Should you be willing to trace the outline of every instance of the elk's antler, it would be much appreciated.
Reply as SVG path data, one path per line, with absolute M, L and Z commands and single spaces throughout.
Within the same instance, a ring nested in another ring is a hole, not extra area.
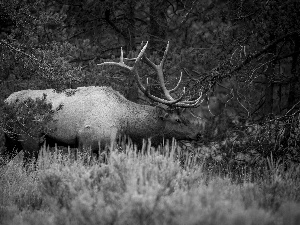
M 179 80 L 177 84 L 174 88 L 169 90 L 166 88 L 163 73 L 163 68 L 166 57 L 169 47 L 169 41 L 164 53 L 163 59 L 161 61 L 159 65 L 157 65 L 150 61 L 150 59 L 146 56 L 145 51 L 147 47 L 148 41 L 142 49 L 137 57 L 133 66 L 131 67 L 124 63 L 123 52 L 122 47 L 121 50 L 120 62 L 105 62 L 97 65 L 114 65 L 119 66 L 133 72 L 137 81 L 138 86 L 143 93 L 149 98 L 155 101 L 169 106 L 176 107 L 190 108 L 199 106 L 202 102 L 202 91 L 198 98 L 194 100 L 182 100 L 185 94 L 185 86 L 179 98 L 175 99 L 171 96 L 171 93 L 177 90 L 181 82 L 182 78 L 182 71 Z M 151 94 L 149 89 L 148 78 L 146 87 L 142 84 L 141 79 L 138 73 L 137 66 L 140 61 L 144 62 L 149 66 L 153 68 L 157 73 L 160 85 L 164 93 L 165 99 L 160 98 Z

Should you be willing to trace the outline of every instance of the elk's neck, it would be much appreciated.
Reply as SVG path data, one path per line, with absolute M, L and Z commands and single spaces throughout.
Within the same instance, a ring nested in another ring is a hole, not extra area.
M 161 132 L 165 129 L 165 122 L 161 119 L 159 114 L 155 107 L 152 106 L 135 104 L 134 107 L 132 107 L 128 108 L 128 111 L 127 118 L 124 118 L 124 127 L 127 132 L 128 133 L 132 133 L 135 135 L 142 135 L 149 136 L 149 137 Z

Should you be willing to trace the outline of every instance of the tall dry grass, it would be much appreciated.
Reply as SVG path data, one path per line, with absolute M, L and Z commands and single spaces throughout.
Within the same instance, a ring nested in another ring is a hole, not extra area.
M 300 220 L 300 205 L 296 186 L 299 181 L 294 179 L 300 167 L 294 167 L 295 172 L 290 172 L 285 176 L 279 165 L 270 161 L 269 167 L 264 175 L 265 181 L 261 179 L 251 183 L 245 178 L 244 182 L 238 184 L 233 182 L 230 176 L 222 177 L 208 171 L 205 167 L 205 162 L 192 160 L 197 157 L 182 153 L 174 142 L 156 150 L 150 146 L 144 146 L 142 151 L 138 151 L 130 145 L 123 145 L 123 151 L 113 150 L 107 158 L 107 163 L 101 163 L 91 160 L 81 153 L 76 161 L 68 154 L 64 154 L 57 149 L 52 152 L 43 147 L 37 164 L 24 170 L 21 158 L 14 160 L 1 169 L 0 186 L 0 224 L 89 224 L 206 224 L 231 224 L 256 224 L 284 224 L 298 225 Z M 186 157 L 179 157 L 179 153 Z

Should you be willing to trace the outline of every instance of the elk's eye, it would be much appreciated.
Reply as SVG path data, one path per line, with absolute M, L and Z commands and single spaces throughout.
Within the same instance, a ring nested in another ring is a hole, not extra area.
M 181 123 L 181 120 L 180 119 L 176 119 L 174 120 L 178 123 Z

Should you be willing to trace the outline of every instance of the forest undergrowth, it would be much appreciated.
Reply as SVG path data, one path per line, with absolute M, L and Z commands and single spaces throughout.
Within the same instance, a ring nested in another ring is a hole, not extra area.
M 192 160 L 195 156 L 180 153 L 180 148 L 175 144 L 163 146 L 158 150 L 148 146 L 142 151 L 138 151 L 130 145 L 123 146 L 123 151 L 113 150 L 104 164 L 89 158 L 83 154 L 79 154 L 77 160 L 56 148 L 52 151 L 44 147 L 41 151 L 37 164 L 24 169 L 21 154 L 0 169 L 0 224 L 38 224 L 42 225 L 61 224 L 204 224 L 256 224 L 271 224 L 298 225 L 300 220 L 300 167 L 296 165 L 287 169 L 269 159 L 262 173 L 257 167 L 250 170 L 244 169 L 243 180 L 234 178 L 234 171 L 223 173 L 224 169 L 218 164 L 213 165 L 205 160 Z

